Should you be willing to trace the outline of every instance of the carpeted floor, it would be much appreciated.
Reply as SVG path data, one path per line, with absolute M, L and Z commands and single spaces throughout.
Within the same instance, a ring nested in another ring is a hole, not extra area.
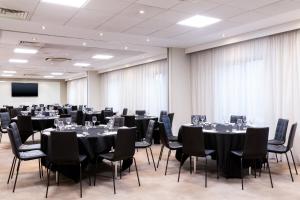
M 125 172 L 121 180 L 116 180 L 117 195 L 113 194 L 112 179 L 97 176 L 97 186 L 89 186 L 87 178 L 83 182 L 83 199 L 110 199 L 151 200 L 156 199 L 173 200 L 177 199 L 184 200 L 196 199 L 215 200 L 240 200 L 255 199 L 272 200 L 281 199 L 296 200 L 300 199 L 300 177 L 295 175 L 295 183 L 291 181 L 287 165 L 283 162 L 278 164 L 273 160 L 270 160 L 274 185 L 274 189 L 271 188 L 267 172 L 263 171 L 262 176 L 255 179 L 253 176 L 247 176 L 244 183 L 245 189 L 241 191 L 241 183 L 240 179 L 227 179 L 223 178 L 217 179 L 214 169 L 215 162 L 209 162 L 211 170 L 208 175 L 208 187 L 204 188 L 204 179 L 203 162 L 199 160 L 197 166 L 197 173 L 190 175 L 188 169 L 188 161 L 182 170 L 180 184 L 177 181 L 179 163 L 175 160 L 173 152 L 170 160 L 167 177 L 164 175 L 166 156 L 166 151 L 160 164 L 159 170 L 155 172 L 153 166 L 148 164 L 145 151 L 139 151 L 136 155 L 141 183 L 141 187 L 138 187 L 135 171 L 132 167 L 131 173 Z M 23 162 L 21 166 L 16 191 L 12 194 L 13 180 L 7 186 L 6 182 L 13 157 L 7 135 L 4 135 L 0 147 L 0 200 L 15 200 L 13 199 L 27 200 L 44 199 L 46 187 L 46 179 L 39 180 L 38 169 L 38 161 L 33 161 Z M 51 175 L 51 183 L 48 199 L 79 199 L 79 185 L 64 177 L 61 177 L 60 186 L 56 186 L 55 181 L 55 176 Z M 153 149 L 156 163 L 159 154 L 160 146 L 154 144 Z M 109 168 L 105 167 L 103 169 L 105 175 L 110 175 Z

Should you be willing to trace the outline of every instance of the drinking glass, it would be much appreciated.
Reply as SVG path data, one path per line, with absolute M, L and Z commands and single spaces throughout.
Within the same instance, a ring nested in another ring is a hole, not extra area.
M 242 123 L 243 123 L 242 119 L 237 119 L 238 130 L 242 129 L 241 128 Z
M 92 118 L 93 126 L 95 127 L 96 126 L 97 118 L 98 117 L 94 116 Z
M 64 122 L 62 121 L 60 121 L 59 120 L 58 125 L 60 131 L 63 130 L 64 126 Z
M 54 121 L 54 125 L 56 128 L 57 129 L 59 121 L 60 120 L 56 119 Z
M 89 121 L 85 121 L 85 128 L 88 130 L 90 127 L 90 122 Z
M 68 126 L 69 125 L 71 124 L 71 118 L 66 118 L 66 122 Z
M 205 117 L 206 116 L 202 115 L 200 117 L 201 122 L 203 123 L 205 119 Z

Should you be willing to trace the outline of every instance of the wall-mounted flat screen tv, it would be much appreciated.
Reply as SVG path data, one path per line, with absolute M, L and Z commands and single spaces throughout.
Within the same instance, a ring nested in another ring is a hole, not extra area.
M 36 83 L 12 83 L 11 87 L 12 89 L 12 97 L 38 97 L 38 84 Z

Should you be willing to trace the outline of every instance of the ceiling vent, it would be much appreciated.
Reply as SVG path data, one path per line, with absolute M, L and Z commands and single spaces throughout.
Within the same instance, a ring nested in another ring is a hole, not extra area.
M 36 42 L 24 41 L 20 41 L 19 44 L 21 46 L 35 47 L 39 47 L 40 48 L 44 46 L 44 44 L 42 43 Z
M 70 61 L 73 59 L 62 57 L 49 57 L 44 59 L 48 62 L 63 62 Z
M 22 20 L 27 20 L 29 15 L 29 13 L 25 11 L 10 9 L 4 8 L 0 8 L 0 18 L 6 18 Z

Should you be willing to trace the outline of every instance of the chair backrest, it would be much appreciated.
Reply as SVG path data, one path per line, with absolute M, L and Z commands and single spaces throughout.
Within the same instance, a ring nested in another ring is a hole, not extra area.
M 48 157 L 50 161 L 56 164 L 66 165 L 70 164 L 76 164 L 80 162 L 79 159 L 79 153 L 78 140 L 76 134 L 76 132 L 64 132 L 54 131 L 56 132 L 51 132 L 48 141 Z
M 287 148 L 288 151 L 292 149 L 294 141 L 294 139 L 296 132 L 297 127 L 297 123 L 294 123 L 291 128 L 290 131 L 289 137 L 288 141 Z
M 78 111 L 71 111 L 70 116 L 71 114 L 72 122 L 77 123 L 77 117 Z
M 236 124 L 238 119 L 243 119 L 241 120 L 246 119 L 246 116 L 238 115 L 231 115 L 230 118 L 230 123 L 235 123 Z
M 267 153 L 267 148 L 268 140 L 269 128 L 267 127 L 263 128 L 247 128 L 246 134 L 245 136 L 245 140 L 243 153 L 243 157 L 248 158 L 254 158 L 261 159 L 265 158 L 265 157 Z
M 82 110 L 78 110 L 77 113 L 77 119 L 76 123 L 79 125 L 84 125 L 83 119 L 84 121 L 84 115 Z
M 72 116 L 69 114 L 62 114 L 61 113 L 60 118 L 70 118 Z
M 162 122 L 158 122 L 159 126 L 159 132 L 160 138 L 162 145 L 163 145 L 169 148 L 169 139 L 167 134 L 166 133 L 165 128 L 165 124 Z
M 73 106 L 72 105 L 71 110 L 74 111 L 78 110 L 78 107 L 77 106 Z
M 171 128 L 172 126 L 174 117 L 174 113 L 168 113 L 168 116 L 170 120 Z
M 10 116 L 8 112 L 2 112 L 1 114 L 0 112 L 1 123 L 1 127 L 5 129 L 7 129 L 11 121 Z
M 19 132 L 17 125 L 14 121 L 13 123 L 11 123 L 7 129 L 7 130 L 9 137 L 10 141 L 13 154 L 18 158 L 20 158 L 19 149 L 19 148 L 22 144 L 21 138 Z
M 11 111 L 9 112 L 10 114 L 10 118 L 12 118 L 16 117 L 21 114 L 21 112 L 22 108 L 14 108 L 9 110 Z
M 114 120 L 114 127 L 120 127 L 124 126 L 125 122 L 125 118 L 123 117 L 115 117 Z
M 173 136 L 172 129 L 171 121 L 170 120 L 169 116 L 165 116 L 167 115 L 163 116 L 162 117 L 162 121 L 160 122 L 164 123 L 164 125 L 165 133 L 166 133 L 168 137 Z
M 136 115 L 141 116 L 145 116 L 146 112 L 145 110 L 136 110 Z
M 118 131 L 116 141 L 114 156 L 114 160 L 124 160 L 133 157 L 135 152 L 135 146 L 136 132 L 136 128 L 119 128 Z
M 145 137 L 145 141 L 149 143 L 150 144 L 152 144 L 153 131 L 155 126 L 155 121 L 153 120 L 149 120 L 148 126 Z
M 168 115 L 168 111 L 162 110 L 160 113 L 159 121 L 161 122 L 162 116 L 167 115 Z
M 33 134 L 33 129 L 31 116 L 21 116 L 21 115 L 17 117 L 17 124 L 21 139 L 23 143 Z
M 113 111 L 113 107 L 105 107 L 105 110 L 108 111 Z
M 127 115 L 128 111 L 128 109 L 126 108 L 124 108 L 122 114 L 123 115 Z
M 205 156 L 205 145 L 204 136 L 203 132 L 202 127 L 198 126 L 182 126 L 182 137 L 183 153 L 184 153 L 191 156 Z
M 78 110 L 81 111 L 83 110 L 83 105 L 79 105 L 79 106 Z
M 280 118 L 279 117 L 276 128 L 275 135 L 274 139 L 280 141 L 282 141 L 282 143 L 285 143 L 287 131 L 288 126 L 289 122 L 289 120 Z
M 104 110 L 103 112 L 104 120 L 106 117 L 110 117 L 113 116 L 113 111 L 111 110 Z
M 125 120 L 124 122 L 125 126 L 130 127 L 135 127 L 136 126 L 135 117 L 134 115 L 127 115 L 123 116 Z

